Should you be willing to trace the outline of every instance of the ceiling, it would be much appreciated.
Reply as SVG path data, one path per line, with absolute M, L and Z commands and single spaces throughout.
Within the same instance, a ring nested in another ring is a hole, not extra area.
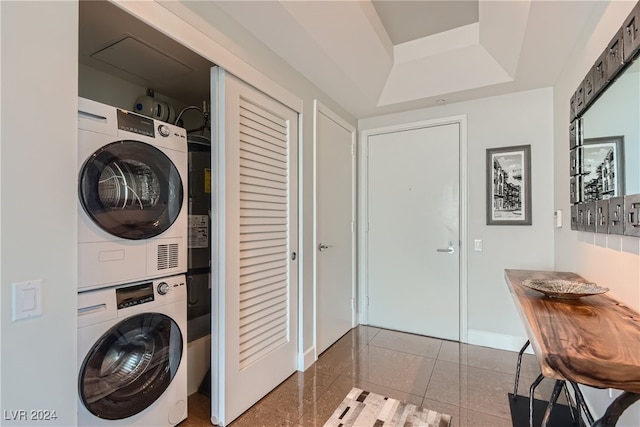
M 221 9 L 250 33 L 357 118 L 550 86 L 555 82 L 577 41 L 584 37 L 587 26 L 603 13 L 607 2 L 599 0 L 327 0 L 227 0 L 210 2 L 184 2 L 185 6 L 215 12 Z M 147 26 L 108 2 L 82 1 L 80 8 L 80 62 L 189 103 L 199 103 L 202 99 L 202 88 L 209 85 L 208 70 L 212 64 L 160 32 Z
M 478 22 L 479 18 L 479 0 L 419 1 L 414 1 L 399 0 L 395 1 L 385 0 L 371 0 L 373 5 L 391 41 L 395 45 L 410 41 Z
M 247 1 L 215 1 L 223 10 L 283 59 L 300 72 L 357 118 L 550 86 L 554 84 L 576 44 L 606 7 L 607 1 L 555 0 L 423 0 L 405 1 L 395 0 L 293 1 L 289 0 Z

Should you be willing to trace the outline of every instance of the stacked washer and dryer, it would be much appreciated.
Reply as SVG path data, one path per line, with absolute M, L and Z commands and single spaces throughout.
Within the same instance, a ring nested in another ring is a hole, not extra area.
M 78 124 L 78 170 L 79 176 L 78 251 L 78 423 L 82 426 L 173 426 L 187 417 L 187 292 L 186 288 L 188 216 L 186 202 L 187 194 L 188 152 L 186 130 L 151 118 L 80 97 Z

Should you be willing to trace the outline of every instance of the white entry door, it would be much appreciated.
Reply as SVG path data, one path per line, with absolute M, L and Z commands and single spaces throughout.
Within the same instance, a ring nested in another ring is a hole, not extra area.
M 369 136 L 367 142 L 368 157 L 367 196 L 368 227 L 367 246 L 368 320 L 371 325 L 452 340 L 459 340 L 459 241 L 460 237 L 459 180 L 460 124 L 451 124 L 418 128 Z
M 212 344 L 212 363 L 217 363 L 217 369 L 212 369 L 212 419 L 221 425 L 227 425 L 297 370 L 298 318 L 298 271 L 297 262 L 298 241 L 297 160 L 298 120 L 297 113 L 222 70 L 218 70 L 215 92 L 219 101 L 216 122 L 219 147 L 217 153 L 220 182 L 217 186 L 218 196 L 218 212 L 212 213 L 219 223 L 217 231 L 220 262 L 214 298 L 218 310 L 212 330 L 217 344 Z
M 316 310 L 316 348 L 319 355 L 355 325 L 355 149 L 355 129 L 330 110 L 316 102 L 315 130 L 316 134 Z

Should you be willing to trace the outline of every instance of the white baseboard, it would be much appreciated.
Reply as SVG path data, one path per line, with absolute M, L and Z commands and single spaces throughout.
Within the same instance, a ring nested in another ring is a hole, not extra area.
M 310 367 L 315 362 L 317 358 L 316 351 L 316 347 L 312 346 L 303 353 L 298 353 L 298 371 L 304 371 Z
M 527 339 L 526 337 L 513 336 L 484 331 L 468 329 L 467 334 L 467 343 L 469 344 L 476 345 L 510 351 L 519 352 L 524 344 L 526 343 Z M 530 345 L 525 353 L 534 354 Z

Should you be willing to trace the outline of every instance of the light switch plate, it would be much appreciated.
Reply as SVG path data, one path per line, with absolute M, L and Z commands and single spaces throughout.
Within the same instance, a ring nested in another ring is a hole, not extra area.
M 482 244 L 482 240 L 478 239 L 474 240 L 474 251 L 482 251 L 483 249 Z
M 555 225 L 557 228 L 561 228 L 562 226 L 563 218 L 562 214 L 562 210 L 556 210 L 554 213 L 555 223 Z
M 42 312 L 42 280 L 33 280 L 29 281 L 12 283 L 12 321 L 15 321 L 31 317 L 41 316 Z

